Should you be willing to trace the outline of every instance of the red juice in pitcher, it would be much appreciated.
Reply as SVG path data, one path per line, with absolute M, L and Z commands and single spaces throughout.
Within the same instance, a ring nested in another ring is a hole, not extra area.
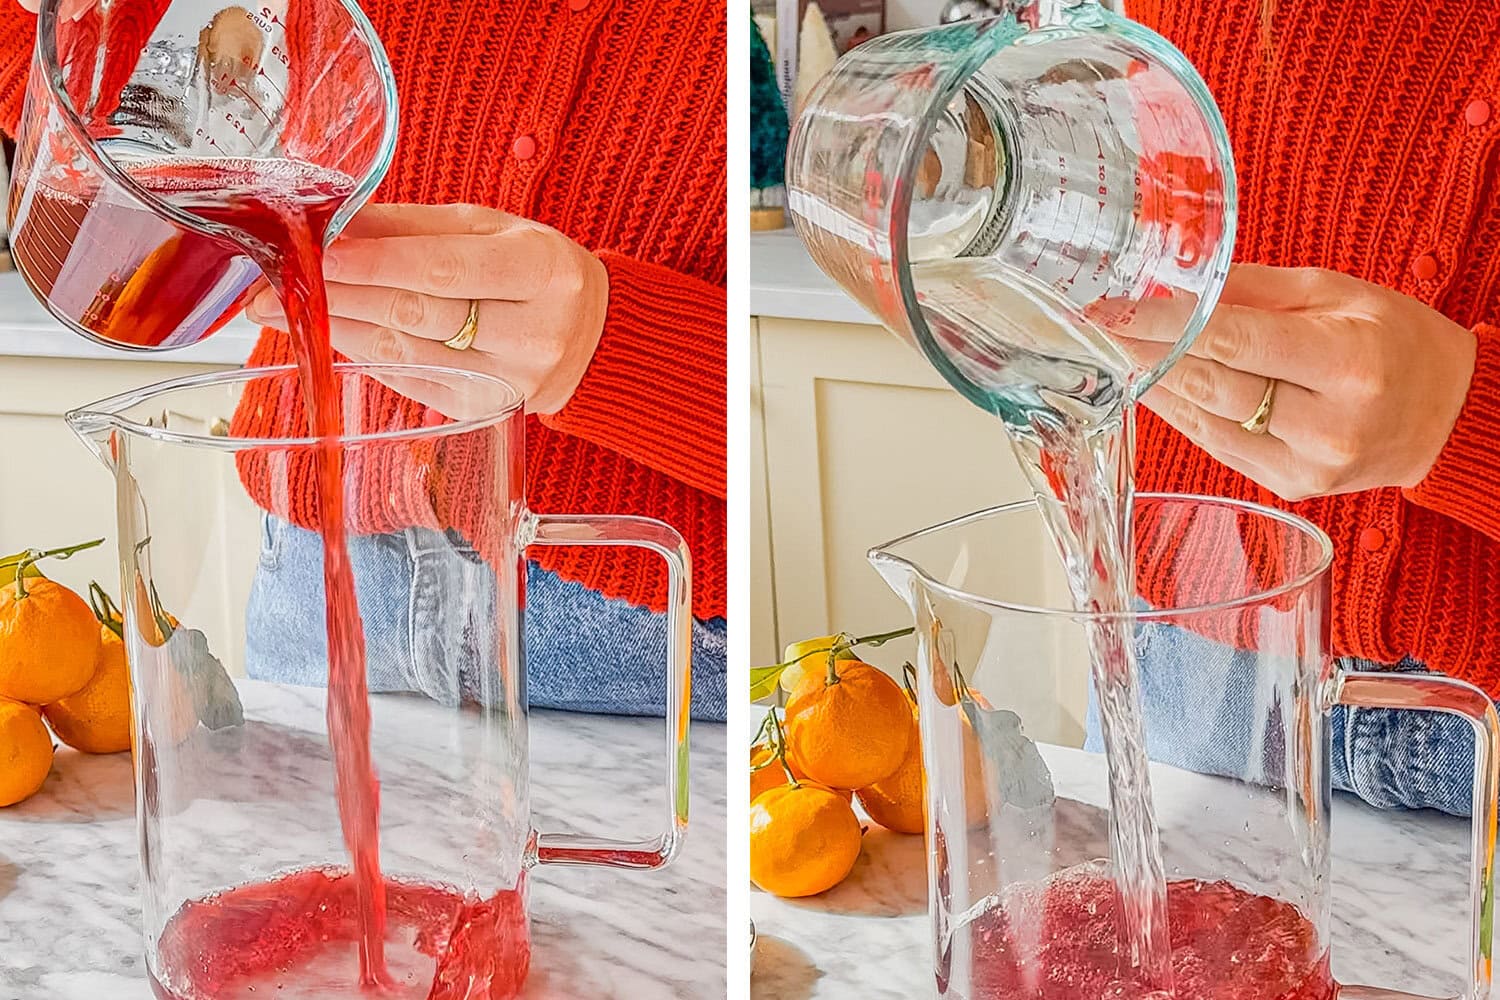
M 164 968 L 171 971 L 175 990 L 153 980 L 159 1000 L 261 1000 L 267 996 L 292 999 L 367 996 L 396 1000 L 510 1000 L 518 995 L 528 972 L 529 952 L 524 887 L 482 899 L 446 887 L 386 881 L 385 985 L 368 991 L 358 985 L 359 967 L 356 943 L 360 929 L 360 903 L 352 879 L 346 872 L 311 869 L 186 903 L 168 924 L 158 945 Z
M 1107 876 L 1063 874 L 1038 886 L 1015 886 L 1006 892 L 1004 905 L 986 912 L 960 931 L 973 948 L 973 991 L 944 993 L 973 1000 L 1163 1000 L 1163 994 L 1141 983 L 1122 967 L 1113 882 Z M 1292 904 L 1244 891 L 1228 883 L 1181 880 L 1167 883 L 1167 910 L 1174 989 L 1171 1000 L 1334 1000 L 1338 989 L 1331 976 L 1327 954 L 1312 923 Z

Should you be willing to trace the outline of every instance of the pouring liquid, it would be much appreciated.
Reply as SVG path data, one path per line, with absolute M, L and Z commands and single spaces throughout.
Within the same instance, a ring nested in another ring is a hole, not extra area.
M 1200 883 L 1167 882 L 1154 813 L 1132 624 L 1127 620 L 1094 621 L 1088 628 L 1093 690 L 1097 700 L 1108 770 L 1112 898 L 1102 897 L 1103 879 L 1048 889 L 1047 914 L 1069 911 L 1072 918 L 1044 919 L 1040 952 L 1018 956 L 1009 935 L 996 931 L 1005 919 L 1005 907 L 988 911 L 967 929 L 985 960 L 974 962 L 980 970 L 1011 969 L 975 984 L 974 1000 L 1095 1000 L 1095 996 L 1126 1000 L 1310 1000 L 1332 996 L 1325 955 L 1319 973 L 1305 962 L 1314 929 L 1293 907 L 1227 887 L 1204 894 Z M 945 357 L 972 383 L 985 388 L 995 413 L 1001 417 L 1064 564 L 1075 607 L 1102 614 L 1130 610 L 1134 599 L 1133 500 L 1134 413 L 1129 388 L 1133 363 L 1106 334 L 1059 300 L 1045 285 L 991 257 L 950 259 L 914 265 L 911 275 L 929 328 Z M 1250 977 L 1234 990 L 1218 990 L 1202 972 L 1231 958 L 1204 900 L 1240 911 L 1231 894 L 1244 896 L 1244 913 L 1271 912 L 1254 901 L 1275 907 L 1276 920 L 1235 931 L 1266 966 L 1286 964 L 1301 970 L 1290 978 L 1314 984 L 1302 992 L 1273 986 L 1270 976 Z M 1098 994 L 1078 989 L 1081 982 L 1098 982 Z M 1300 920 L 1298 934 L 1284 931 Z
M 233 241 L 186 233 L 164 249 L 160 266 L 137 269 L 129 283 L 101 296 L 94 308 L 124 318 L 146 307 L 177 318 L 192 308 L 199 286 L 180 277 L 228 273 L 233 258 L 247 255 L 270 281 L 288 318 L 313 436 L 320 439 L 316 485 L 323 549 L 329 665 L 327 723 L 335 771 L 335 794 L 350 870 L 336 874 L 312 868 L 184 904 L 162 933 L 163 975 L 153 978 L 154 991 L 165 1000 L 202 1000 L 255 995 L 299 998 L 366 995 L 434 1000 L 508 1000 L 519 992 L 529 961 L 523 887 L 501 892 L 486 900 L 445 887 L 409 885 L 384 878 L 379 859 L 379 785 L 371 753 L 365 645 L 346 542 L 342 459 L 340 450 L 342 387 L 335 373 L 322 268 L 323 242 L 329 221 L 353 190 L 351 178 L 304 163 L 284 160 L 174 160 L 133 164 L 132 177 L 162 199 L 243 235 Z M 86 210 L 107 215 L 99 223 L 111 232 L 150 231 L 154 218 L 134 206 L 92 204 Z
M 1045 288 L 989 258 L 961 258 L 916 265 L 912 273 L 931 330 L 940 343 L 952 349 L 965 376 L 991 393 L 995 411 L 1005 421 L 1014 450 L 1032 486 L 1065 565 L 1074 603 L 1080 610 L 1105 613 L 1129 609 L 1135 587 L 1131 537 L 1133 426 L 1127 387 L 1129 360 L 1101 333 L 1082 320 L 1074 320 Z M 1125 963 L 1155 987 L 1168 992 L 1172 986 L 1166 915 L 1166 885 L 1152 803 L 1131 625 L 1107 620 L 1089 626 L 1093 686 L 1098 699 L 1109 770 L 1111 854 Z

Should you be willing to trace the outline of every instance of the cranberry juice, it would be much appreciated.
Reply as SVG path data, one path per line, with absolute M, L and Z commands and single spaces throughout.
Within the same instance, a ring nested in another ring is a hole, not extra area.
M 343 872 L 304 870 L 271 882 L 243 887 L 185 905 L 168 924 L 158 944 L 162 967 L 170 971 L 173 987 L 152 981 L 159 1000 L 262 1000 L 267 997 L 290 998 L 349 996 L 363 992 L 355 985 L 359 971 L 352 942 L 361 934 L 363 902 L 351 876 Z M 374 997 L 420 1000 L 510 1000 L 518 995 L 530 964 L 524 890 L 505 891 L 484 900 L 443 887 L 389 881 L 383 883 L 386 912 L 385 986 L 367 994 Z
M 323 548 L 329 666 L 327 721 L 335 768 L 335 788 L 345 843 L 350 856 L 358 914 L 359 981 L 367 986 L 385 982 L 385 884 L 379 869 L 378 824 L 379 791 L 369 746 L 370 711 L 367 694 L 364 641 L 345 537 L 340 449 L 342 389 L 335 375 L 322 270 L 322 247 L 329 220 L 351 193 L 352 183 L 346 176 L 293 161 L 173 161 L 132 171 L 132 177 L 163 200 L 244 234 L 235 242 L 253 259 L 282 300 L 307 399 L 311 434 L 320 439 L 317 458 L 317 497 Z M 172 270 L 150 272 L 164 276 L 194 266 L 190 256 L 214 240 L 186 236 L 173 254 Z M 137 291 L 150 302 L 149 291 Z
M 260 271 L 241 248 L 229 242 L 177 228 L 143 208 L 97 188 L 90 177 L 52 178 L 31 188 L 27 199 L 17 203 L 13 238 L 15 259 L 31 286 L 110 344 L 148 348 L 181 346 L 197 342 L 218 329 L 242 307 Z M 165 193 L 216 167 L 191 163 L 147 163 L 130 172 L 144 187 Z M 287 193 L 313 203 L 326 201 L 341 186 L 347 192 L 348 178 L 284 169 L 284 182 L 308 184 L 310 188 Z M 197 193 L 210 204 L 216 193 L 207 188 Z
M 239 996 L 235 989 L 294 998 L 373 989 L 380 995 L 450 1000 L 511 997 L 526 972 L 528 948 L 521 895 L 516 892 L 479 903 L 445 890 L 396 885 L 383 878 L 379 860 L 379 787 L 372 761 L 364 636 L 346 544 L 341 435 L 342 387 L 334 372 L 321 253 L 329 221 L 352 191 L 352 180 L 341 174 L 294 161 L 176 160 L 133 165 L 133 179 L 165 201 L 234 230 L 234 242 L 184 232 L 161 244 L 159 220 L 137 208 L 94 204 L 78 226 L 102 213 L 109 231 L 154 233 L 156 251 L 117 289 L 100 291 L 91 307 L 113 339 L 156 344 L 201 305 L 205 285 L 234 287 L 241 302 L 248 286 L 235 269 L 248 257 L 277 293 L 286 314 L 308 408 L 311 435 L 318 439 L 316 496 L 323 544 L 329 667 L 327 717 L 339 816 L 350 863 L 348 873 L 305 872 L 186 905 L 164 931 L 163 972 L 171 988 L 157 991 L 178 1000 Z
M 1007 892 L 1005 904 L 986 912 L 958 932 L 969 941 L 972 952 L 972 990 L 943 990 L 944 996 L 981 1000 L 1195 1000 L 1333 1000 L 1338 992 L 1315 929 L 1294 905 L 1241 890 L 1226 882 L 1172 881 L 1167 886 L 1168 935 L 1174 990 L 1166 995 L 1123 960 L 1115 912 L 1117 895 L 1110 879 L 1096 875 L 1065 875 L 1038 886 L 1016 887 Z

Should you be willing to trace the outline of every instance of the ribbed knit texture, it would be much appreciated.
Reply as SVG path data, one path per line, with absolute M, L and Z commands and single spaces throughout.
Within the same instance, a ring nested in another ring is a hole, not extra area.
M 1209 6 L 1165 0 L 1129 0 L 1129 14 L 1177 43 L 1208 80 L 1231 131 L 1241 191 L 1236 260 L 1278 265 L 1334 268 L 1419 298 L 1476 331 L 1481 345 L 1473 384 L 1449 443 L 1425 482 L 1410 490 L 1388 489 L 1288 505 L 1217 463 L 1148 413 L 1139 427 L 1138 485 L 1144 490 L 1198 492 L 1253 500 L 1296 511 L 1327 530 L 1336 548 L 1332 637 L 1335 652 L 1393 664 L 1405 656 L 1500 692 L 1500 338 L 1500 207 L 1500 4 L 1442 0 L 1420 4 L 1399 0 L 1274 0 L 1269 50 L 1261 26 L 1262 0 L 1221 0 Z M 1438 275 L 1423 281 L 1412 272 L 1413 260 L 1428 253 L 1438 261 Z
M 540 512 L 630 513 L 658 517 L 684 533 L 693 554 L 695 615 L 724 615 L 725 597 L 725 10 L 718 0 L 652 4 L 591 0 L 578 11 L 570 0 L 362 0 L 392 60 L 400 96 L 401 132 L 394 163 L 375 197 L 379 202 L 480 203 L 548 223 L 599 255 L 610 273 L 610 302 L 599 350 L 572 402 L 557 415 L 526 419 L 527 502 Z M 500 474 L 484 435 L 468 435 L 441 445 L 439 489 L 412 481 L 400 456 L 369 454 L 359 464 L 355 530 L 369 533 L 432 522 L 464 532 L 467 510 Z M 658 557 L 635 550 L 546 547 L 528 553 L 546 568 L 609 595 L 659 610 L 666 605 L 666 576 Z M 19 117 L 35 22 L 11 0 L 0 0 L 0 125 L 12 130 Z M 252 462 L 241 468 L 257 501 L 307 527 L 317 526 L 311 468 Z M 300 435 L 306 422 L 295 400 L 249 400 L 237 430 Z M 380 424 L 425 418 L 422 410 L 387 394 L 366 401 Z M 251 357 L 252 365 L 290 362 L 288 338 L 267 332 Z M 522 135 L 534 140 L 535 155 L 521 160 L 512 147 Z

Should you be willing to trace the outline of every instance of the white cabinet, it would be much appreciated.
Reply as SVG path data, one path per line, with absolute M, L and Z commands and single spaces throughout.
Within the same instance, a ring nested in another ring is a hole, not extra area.
M 876 325 L 764 317 L 753 319 L 752 402 L 752 664 L 774 663 L 787 642 L 838 631 L 869 635 L 909 625 L 910 612 L 866 561 L 869 547 L 978 509 L 1032 497 L 999 421 L 961 398 L 912 349 Z M 1003 646 L 996 654 L 1044 668 L 1017 671 L 1006 700 L 1026 717 L 1032 737 L 1078 746 L 1083 722 L 1075 710 L 1087 693 L 1087 655 L 1079 634 L 1050 629 L 1028 638 L 994 633 Z M 1053 600 L 1067 600 L 1061 564 L 1050 544 L 1038 546 L 1035 531 L 1005 547 L 1005 571 L 1039 581 Z M 910 638 L 885 645 L 870 658 L 892 672 L 916 653 Z
M 104 536 L 106 544 L 64 561 L 49 561 L 44 568 L 48 575 L 82 592 L 90 580 L 97 580 L 119 598 L 113 477 L 87 447 L 77 439 L 62 418 L 66 411 L 138 387 L 223 366 L 133 360 L 95 360 L 4 356 L 0 358 L 0 555 L 29 547 L 54 548 Z

